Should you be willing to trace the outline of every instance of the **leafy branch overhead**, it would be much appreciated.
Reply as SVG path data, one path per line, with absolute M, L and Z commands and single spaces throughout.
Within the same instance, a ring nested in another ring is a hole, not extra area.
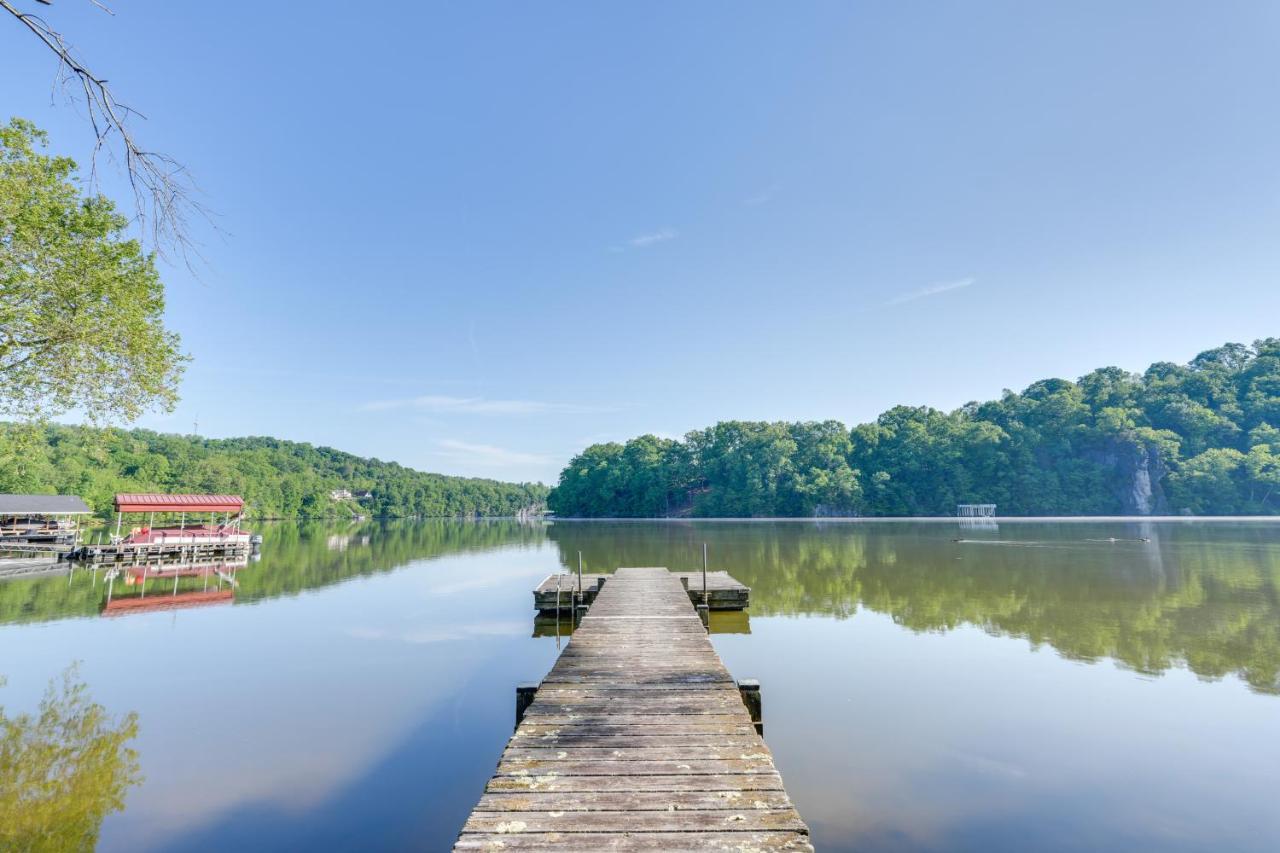
M 129 222 L 101 195 L 82 196 L 75 180 L 76 164 L 71 159 L 43 154 L 44 134 L 28 121 L 15 119 L 0 128 L 0 415 L 34 419 L 80 410 L 92 421 L 133 420 L 150 408 L 172 409 L 186 358 L 180 353 L 178 337 L 163 326 L 164 294 L 153 256 L 124 234 Z
M 63 34 L 42 17 L 19 9 L 16 0 L 0 0 L 0 6 L 56 56 L 58 63 L 57 80 L 68 96 L 83 104 L 95 137 L 89 172 L 90 187 L 96 186 L 98 159 L 104 154 L 123 165 L 134 195 L 135 216 L 142 233 L 149 235 L 149 242 L 160 254 L 173 249 L 187 261 L 195 253 L 190 229 L 192 218 L 208 219 L 208 212 L 197 199 L 198 189 L 185 167 L 169 155 L 144 147 L 129 125 L 130 119 L 147 117 L 117 99 L 107 79 L 91 70 L 81 59 Z M 96 0 L 89 0 L 105 12 L 113 14 L 106 6 Z M 49 0 L 34 0 L 44 6 L 53 5 Z

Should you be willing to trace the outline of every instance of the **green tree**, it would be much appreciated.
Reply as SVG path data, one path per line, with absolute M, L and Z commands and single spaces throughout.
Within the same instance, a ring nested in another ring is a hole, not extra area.
M 1253 511 L 1265 512 L 1270 511 L 1280 502 L 1280 443 L 1274 444 L 1257 444 L 1251 448 L 1244 461 L 1245 469 L 1250 485 L 1250 501 L 1256 500 L 1258 505 Z
M 152 256 L 143 251 L 138 241 L 124 238 L 127 221 L 104 196 L 82 194 L 76 182 L 76 165 L 71 159 L 43 154 L 46 136 L 29 121 L 14 119 L 0 130 L 0 413 L 34 419 L 80 409 L 94 420 L 132 420 L 153 406 L 172 410 L 185 360 L 176 335 L 164 329 L 164 291 Z
M 1244 511 L 1241 487 L 1246 476 L 1245 469 L 1246 455 L 1234 448 L 1211 448 L 1186 461 L 1172 476 L 1171 485 L 1180 504 L 1196 514 L 1229 514 Z
M 1186 365 L 1159 362 L 1140 375 L 1113 367 L 1099 368 L 1074 382 L 1056 378 L 1035 382 L 1019 394 L 1008 390 L 998 399 L 945 412 L 926 407 L 897 406 L 847 432 L 839 422 L 771 423 L 730 421 L 689 433 L 683 441 L 658 444 L 652 437 L 587 448 L 566 468 L 550 499 L 557 511 L 570 515 L 808 516 L 818 514 L 951 515 L 957 503 L 996 503 L 1004 515 L 1280 512 L 1276 457 L 1280 455 L 1280 410 L 1280 339 L 1268 338 L 1247 345 L 1229 344 L 1202 353 Z

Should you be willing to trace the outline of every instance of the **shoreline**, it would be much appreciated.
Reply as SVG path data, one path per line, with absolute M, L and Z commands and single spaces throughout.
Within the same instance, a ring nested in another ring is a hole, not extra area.
M 690 524 L 709 522 L 718 523 L 939 523 L 970 525 L 975 526 L 986 523 L 1080 523 L 1103 522 L 1146 523 L 1150 522 L 1171 523 L 1237 522 L 1280 523 L 1280 515 L 1243 515 L 1239 516 L 997 516 L 986 518 L 964 518 L 949 516 L 822 517 L 730 517 L 660 518 L 600 517 L 544 518 L 550 522 L 596 523 L 601 522 L 643 523 L 660 522 Z

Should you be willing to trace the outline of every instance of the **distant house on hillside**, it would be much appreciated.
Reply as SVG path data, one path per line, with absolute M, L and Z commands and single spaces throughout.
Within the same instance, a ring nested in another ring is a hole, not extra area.
M 373 494 L 368 490 L 335 489 L 330 491 L 330 498 L 335 501 L 344 500 L 355 500 L 359 501 L 371 499 Z

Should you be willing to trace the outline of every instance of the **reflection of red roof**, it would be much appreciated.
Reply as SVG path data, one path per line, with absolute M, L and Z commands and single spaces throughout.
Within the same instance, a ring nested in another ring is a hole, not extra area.
M 126 613 L 175 609 L 227 603 L 234 601 L 234 590 L 224 589 L 168 595 L 161 593 L 146 597 L 134 596 L 115 598 L 108 602 L 102 611 L 104 616 L 114 616 Z
M 243 510 L 244 502 L 240 496 L 222 495 L 179 494 L 116 494 L 115 499 L 116 512 L 129 513 L 154 512 L 220 512 L 239 513 Z

